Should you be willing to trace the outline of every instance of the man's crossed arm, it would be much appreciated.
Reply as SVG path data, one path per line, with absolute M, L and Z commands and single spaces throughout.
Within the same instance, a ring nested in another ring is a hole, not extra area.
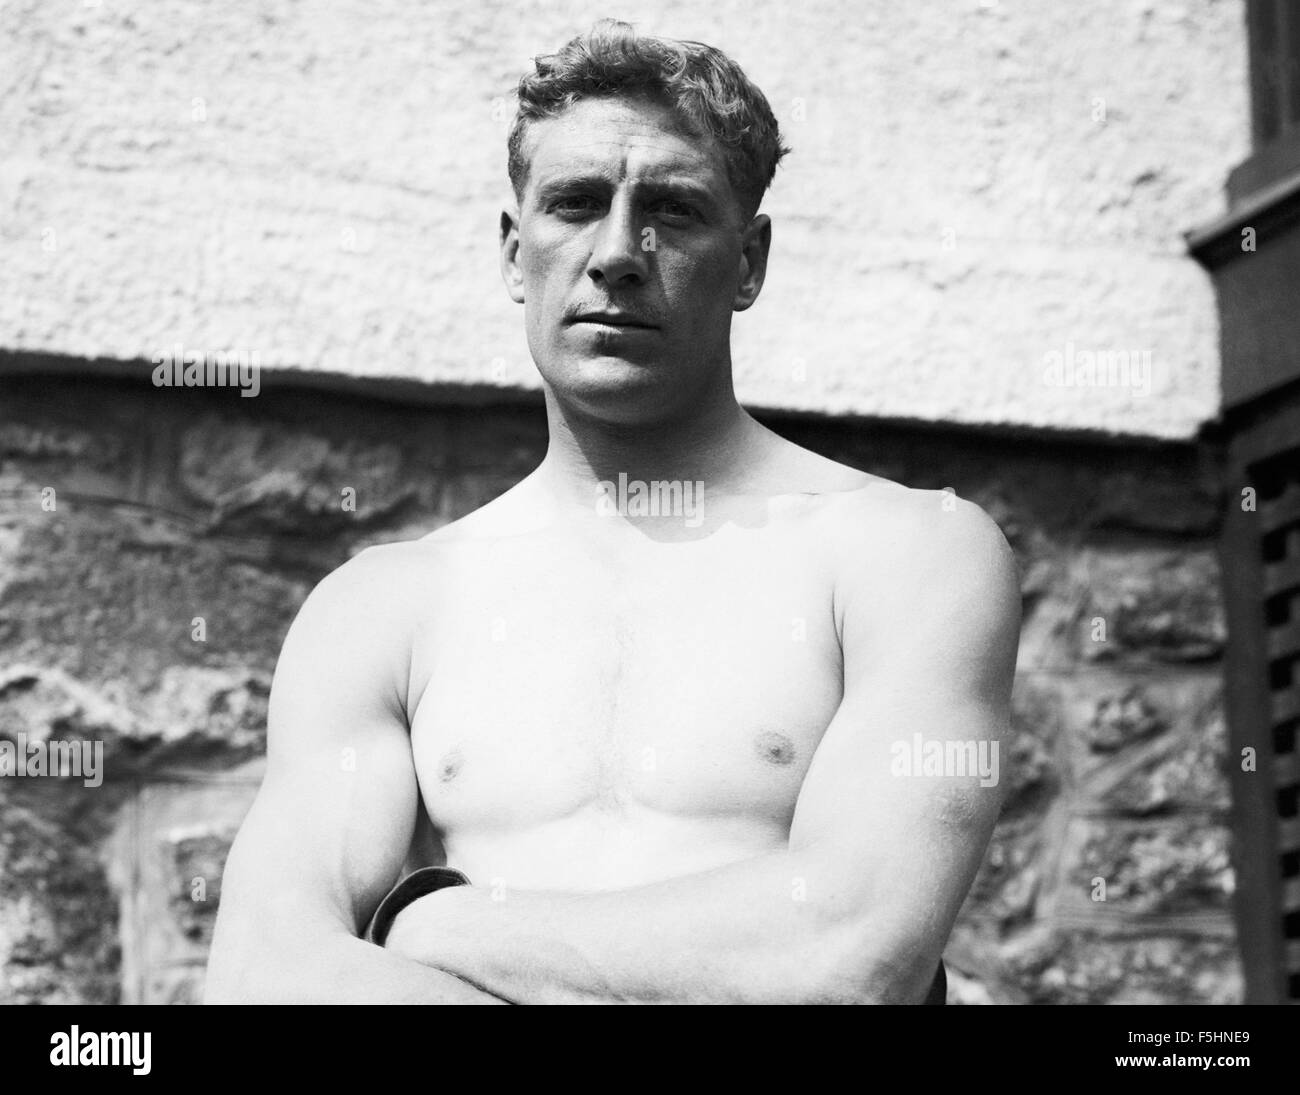
M 408 660 L 403 606 L 420 601 L 408 587 L 400 601 L 389 592 L 419 571 L 404 565 L 410 546 L 367 550 L 323 581 L 304 604 L 284 643 L 269 701 L 267 775 L 227 859 L 205 993 L 206 1002 L 504 1003 L 449 973 L 430 968 L 358 938 L 373 909 L 400 870 L 412 840 L 419 804 L 402 699 Z
M 883 557 L 898 573 L 881 575 L 878 546 L 868 575 L 848 577 L 836 591 L 845 676 L 842 702 L 819 745 L 798 798 L 788 848 L 724 868 L 622 891 L 587 893 L 515 892 L 493 895 L 475 886 L 446 889 L 419 899 L 398 915 L 388 938 L 388 951 L 452 974 L 513 1002 L 918 1002 L 925 997 L 946 940 L 986 848 L 1002 802 L 1002 773 L 1019 623 L 1019 594 L 1014 562 L 1000 531 L 978 508 L 960 502 L 954 510 L 938 513 L 912 534 L 900 534 Z

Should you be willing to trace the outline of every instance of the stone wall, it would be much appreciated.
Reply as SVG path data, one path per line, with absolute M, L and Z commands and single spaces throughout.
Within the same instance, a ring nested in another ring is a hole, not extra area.
M 101 378 L 18 374 L 33 362 L 13 358 L 0 388 L 0 737 L 103 740 L 106 775 L 99 788 L 68 779 L 0 779 L 0 1002 L 194 1001 L 200 990 L 226 850 L 259 780 L 266 698 L 278 647 L 298 605 L 321 576 L 368 543 L 415 537 L 482 504 L 531 470 L 545 450 L 545 422 L 539 403 L 420 407 L 267 384 L 255 400 L 228 389 L 171 391 Z M 1234 938 L 1219 657 L 1224 640 L 1213 543 L 1218 511 L 1215 453 L 1192 444 L 1105 444 L 924 427 L 782 416 L 767 421 L 794 440 L 865 469 L 921 487 L 949 487 L 981 504 L 1001 523 L 1022 564 L 1025 619 L 1015 700 L 1012 796 L 947 953 L 954 1002 L 1237 1001 L 1241 990 Z M 355 512 L 340 504 L 344 488 L 355 489 Z

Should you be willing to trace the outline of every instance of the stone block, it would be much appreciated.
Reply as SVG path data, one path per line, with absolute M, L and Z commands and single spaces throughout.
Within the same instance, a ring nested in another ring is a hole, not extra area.
M 0 737 L 16 740 L 21 732 L 28 741 L 49 740 L 102 743 L 104 780 L 130 779 L 171 767 L 229 767 L 264 752 L 268 678 L 254 671 L 172 666 L 165 670 L 155 692 L 136 698 L 135 712 L 110 697 L 122 688 L 96 690 L 55 668 L 18 665 L 0 672 Z
M 1043 555 L 1028 563 L 1033 592 L 1022 625 L 1021 669 L 1067 670 L 1082 662 L 1140 667 L 1163 664 L 1189 664 L 1217 659 L 1226 640 L 1217 560 L 1211 548 L 1168 550 L 1134 546 L 1105 548 L 1087 547 L 1070 552 Z
M 277 533 L 307 534 L 341 530 L 388 518 L 419 495 L 423 483 L 404 474 L 401 450 L 394 444 L 368 443 L 357 438 L 333 439 L 299 430 L 277 431 L 260 423 L 209 416 L 183 431 L 178 479 L 195 504 L 207 508 L 208 530 L 227 532 L 251 531 L 260 536 Z
M 221 878 L 230 845 L 251 803 L 265 766 L 259 759 L 223 776 L 197 781 L 154 783 L 143 788 L 129 809 L 123 811 L 103 852 L 121 909 L 124 1003 L 192 1002 L 197 1000 L 221 893 Z
M 1007 949 L 1002 958 L 1003 977 L 1030 1004 L 1233 1004 L 1242 1001 L 1241 966 L 1231 939 L 1190 934 L 1166 934 L 1127 938 L 1068 930 L 1047 930 L 1036 936 L 1026 945 Z
M 0 787 L 0 1004 L 36 1003 L 99 1004 L 120 1002 L 117 907 L 103 867 L 97 860 L 93 829 L 83 824 L 64 796 Z
M 1192 817 L 1155 821 L 1124 821 L 1106 818 L 1073 818 L 1066 832 L 1055 912 L 1060 916 L 1112 926 L 1121 921 L 1130 925 L 1152 917 L 1228 918 L 1234 877 L 1229 854 L 1229 832 L 1225 824 Z
M 1059 690 L 1051 676 L 1027 674 L 1018 676 L 1013 685 L 1011 718 L 1012 733 L 1007 745 L 1007 761 L 1004 768 L 1007 787 L 1001 819 L 1017 818 L 1029 813 L 1040 813 L 1059 791 L 1063 780 L 1059 757 L 1064 752 L 1061 740 L 1062 716 Z
M 1037 819 L 1029 819 L 1016 824 L 1002 824 L 997 827 L 961 912 L 962 922 L 993 925 L 1000 935 L 1033 918 L 1043 879 L 1045 844 L 1049 837 Z
M 1087 591 L 1080 613 L 1080 651 L 1083 658 L 1090 661 L 1135 660 L 1170 663 L 1190 663 L 1218 658 L 1226 639 L 1217 560 L 1211 548 L 1169 551 L 1122 549 L 1088 552 L 1082 560 Z

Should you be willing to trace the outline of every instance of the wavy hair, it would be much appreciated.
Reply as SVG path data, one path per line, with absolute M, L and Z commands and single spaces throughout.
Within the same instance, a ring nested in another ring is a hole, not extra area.
M 535 72 L 523 76 L 518 86 L 518 108 L 508 140 L 508 173 L 517 198 L 522 198 L 529 167 L 524 145 L 529 122 L 560 114 L 582 98 L 621 96 L 646 96 L 666 103 L 692 133 L 714 137 L 723 150 L 729 179 L 749 218 L 755 214 L 782 158 L 791 150 L 781 140 L 777 121 L 765 96 L 734 61 L 717 48 L 698 42 L 639 36 L 629 23 L 606 19 L 597 23 L 585 34 L 571 40 L 556 53 L 534 59 Z

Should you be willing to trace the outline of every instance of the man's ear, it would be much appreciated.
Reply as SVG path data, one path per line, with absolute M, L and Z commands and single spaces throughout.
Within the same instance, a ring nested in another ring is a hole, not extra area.
M 502 211 L 500 219 L 500 270 L 508 292 L 512 300 L 517 303 L 524 303 L 524 285 L 523 274 L 518 262 L 519 252 L 519 217 L 518 210 L 511 211 L 507 209 Z
M 732 310 L 743 311 L 749 308 L 757 298 L 764 282 L 771 239 L 771 220 L 766 214 L 758 214 L 743 232 L 738 284 Z

